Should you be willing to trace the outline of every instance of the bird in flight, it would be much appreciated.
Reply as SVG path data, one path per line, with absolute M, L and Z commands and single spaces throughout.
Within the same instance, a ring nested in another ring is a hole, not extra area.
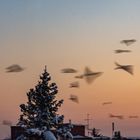
M 121 65 L 116 62 L 115 63 L 117 67 L 116 66 L 115 71 L 117 69 L 121 69 L 126 71 L 132 75 L 133 75 L 133 65 Z
M 112 118 L 124 119 L 123 115 L 117 115 L 109 114 L 109 117 Z
M 123 50 L 119 49 L 114 51 L 116 53 L 128 53 L 132 51 L 130 50 Z
M 8 120 L 3 120 L 2 122 L 2 126 L 3 125 L 11 126 L 12 124 L 12 122 Z
M 102 105 L 107 105 L 112 104 L 112 102 L 103 102 Z
M 127 46 L 128 46 L 136 42 L 136 40 L 134 39 L 127 39 L 129 40 L 124 40 L 120 41 L 120 43 L 125 44 Z
M 79 75 L 75 76 L 75 78 L 79 79 L 83 79 L 83 75 Z
M 79 103 L 78 96 L 74 95 L 70 95 L 70 98 L 69 99 L 74 102 L 77 103 Z
M 78 81 L 70 83 L 70 88 L 78 88 L 79 86 L 79 82 Z
M 72 68 L 65 68 L 60 71 L 63 73 L 76 73 L 78 71 Z
M 79 75 L 75 76 L 75 78 L 82 79 L 84 78 L 88 84 L 92 83 L 95 79 L 103 74 L 103 72 L 95 72 L 91 71 L 88 67 L 85 67 L 84 74 Z
M 95 72 L 91 71 L 88 67 L 85 67 L 85 70 L 83 76 L 88 84 L 92 83 L 95 79 L 103 74 L 103 72 Z
M 17 64 L 14 64 L 6 68 L 7 71 L 5 72 L 20 72 L 24 70 L 24 68 Z
M 136 119 L 140 117 L 138 116 L 134 116 L 132 115 L 128 117 L 131 119 Z

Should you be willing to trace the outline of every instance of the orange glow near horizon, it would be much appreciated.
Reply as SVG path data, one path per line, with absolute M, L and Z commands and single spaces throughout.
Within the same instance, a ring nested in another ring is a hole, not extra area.
M 140 102 L 140 90 L 139 86 L 140 76 L 140 54 L 140 37 L 139 39 L 140 34 L 139 25 L 140 25 L 139 8 L 140 1 L 135 0 L 126 2 L 119 0 L 115 3 L 108 0 L 105 2 L 93 1 L 91 0 L 84 2 L 84 0 L 64 2 L 63 0 L 52 2 L 54 1 L 18 1 L 14 0 L 7 3 L 0 0 L 0 14 L 1 20 L 0 27 L 1 31 L 0 36 L 0 60 L 1 64 L 0 71 L 1 78 L 0 83 L 0 122 L 3 120 L 11 120 L 14 126 L 18 121 L 20 113 L 19 105 L 27 102 L 26 94 L 30 88 L 34 88 L 39 79 L 39 75 L 43 72 L 45 65 L 52 78 L 51 82 L 56 82 L 59 91 L 57 97 L 59 99 L 64 99 L 64 103 L 60 109 L 59 113 L 64 114 L 66 123 L 70 119 L 75 123 L 79 123 L 86 124 L 85 119 L 88 113 L 93 120 L 91 122 L 90 127 L 98 127 L 104 135 L 111 135 L 111 123 L 115 122 L 117 130 L 121 130 L 124 136 L 135 136 L 140 134 L 140 112 L 139 108 Z M 104 72 L 101 76 L 96 79 L 93 83 L 89 84 L 83 79 L 75 79 L 74 76 L 83 74 L 86 66 L 88 66 L 93 72 Z M 134 75 L 131 75 L 125 71 L 121 70 L 114 70 L 115 66 L 114 62 L 118 62 L 120 64 L 134 65 Z M 19 64 L 25 68 L 24 71 L 17 73 L 6 73 L 4 68 L 13 64 Z M 6 126 L 0 125 L 0 139 L 10 133 L 9 128 Z M 78 73 L 74 74 L 67 74 L 61 73 L 61 69 L 70 67 L 78 70 Z M 136 39 L 137 41 L 129 47 L 119 42 L 124 39 Z M 73 102 L 69 100 L 70 93 L 79 96 L 79 104 Z M 114 54 L 115 49 L 128 49 L 132 51 L 131 53 Z M 76 89 L 68 87 L 70 83 L 75 81 L 79 81 L 80 87 Z M 110 113 L 124 116 L 124 120 L 119 120 L 115 118 L 109 118 Z M 138 115 L 139 119 L 128 119 L 129 115 Z M 102 102 L 112 102 L 112 104 L 103 106 Z

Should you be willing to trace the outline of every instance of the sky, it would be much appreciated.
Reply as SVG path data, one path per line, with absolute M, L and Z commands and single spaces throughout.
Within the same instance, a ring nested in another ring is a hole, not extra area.
M 108 136 L 111 136 L 111 123 L 115 121 L 116 130 L 120 130 L 124 136 L 140 136 L 140 118 L 136 119 L 129 119 L 128 116 L 132 115 L 136 115 L 140 116 L 140 112 L 139 108 L 140 104 L 140 90 L 139 86 L 140 76 L 140 45 L 139 41 L 140 33 L 139 27 L 140 23 L 140 7 L 139 9 L 140 1 L 138 0 L 86 0 L 5 0 L 0 0 L 0 65 L 1 63 L 0 72 L 0 121 L 5 120 L 11 120 L 15 126 L 18 121 L 20 113 L 21 115 L 19 105 L 27 102 L 26 93 L 37 84 L 40 75 L 43 71 L 45 64 L 52 78 L 52 82 L 56 82 L 58 86 L 59 92 L 57 96 L 58 99 L 64 99 L 64 103 L 59 112 L 60 114 L 64 114 L 66 123 L 70 118 L 73 123 L 81 124 L 86 124 L 85 120 L 88 113 L 91 119 L 90 126 L 101 129 L 101 133 Z M 87 65 L 93 72 L 103 72 L 102 76 L 98 77 L 92 84 L 87 84 L 84 79 L 74 79 L 75 74 L 65 74 L 61 73 L 61 69 L 70 67 L 78 70 L 77 75 L 82 74 Z M 134 65 L 134 76 L 122 70 L 114 70 L 115 66 L 114 62 L 125 64 Z M 6 73 L 5 68 L 13 64 L 19 64 L 25 68 L 24 72 L 14 73 Z M 10 127 L 0 124 L 0 139 L 10 135 Z M 137 41 L 129 47 L 119 42 L 124 39 L 136 39 Z M 79 105 L 69 100 L 70 93 L 79 96 Z M 80 84 L 80 88 L 76 89 L 69 88 L 69 83 L 79 80 Z M 115 54 L 113 51 L 117 49 L 128 49 L 133 51 L 130 53 Z M 115 118 L 109 118 L 110 113 L 118 115 L 124 115 L 124 120 L 119 120 Z M 102 102 L 112 101 L 111 105 L 102 106 Z

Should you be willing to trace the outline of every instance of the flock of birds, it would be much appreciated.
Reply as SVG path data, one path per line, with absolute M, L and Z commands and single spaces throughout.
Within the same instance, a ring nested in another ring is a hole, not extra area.
M 88 67 L 85 67 L 84 73 L 79 75 L 76 75 L 75 78 L 80 79 L 85 79 L 88 84 L 91 84 L 95 79 L 103 74 L 103 72 L 95 72 L 91 71 Z M 72 68 L 65 68 L 60 71 L 63 73 L 77 73 L 78 71 Z M 69 84 L 71 85 L 68 87 L 73 88 L 79 88 L 80 86 L 79 82 L 77 81 L 75 81 Z M 74 102 L 79 103 L 79 101 L 78 96 L 74 95 L 70 95 L 70 98 L 69 99 Z
M 89 67 L 85 67 L 84 73 L 79 75 L 76 75 L 75 78 L 81 79 L 85 79 L 85 81 L 89 84 L 91 84 L 95 79 L 103 74 L 103 72 L 95 72 L 91 71 Z M 116 67 L 113 69 L 116 69 L 114 70 L 121 69 L 127 72 L 132 75 L 134 74 L 133 71 L 133 65 L 122 65 L 117 62 L 115 62 Z M 131 39 L 129 40 L 124 40 L 120 41 L 121 44 L 125 44 L 126 46 L 130 46 L 132 44 L 136 42 L 136 40 L 135 39 Z M 76 69 L 72 68 L 65 68 L 60 71 L 63 73 L 77 73 L 78 71 Z M 79 99 L 77 95 L 75 95 L 71 94 L 69 98 L 72 101 L 76 103 L 79 103 Z M 79 88 L 80 86 L 80 85 L 78 81 L 73 81 L 75 82 L 70 83 L 69 88 Z M 129 53 L 133 51 L 130 50 L 118 49 L 114 51 L 116 54 L 123 53 Z M 110 119 L 111 118 L 124 119 L 124 116 L 122 115 L 117 115 L 109 114 Z M 128 118 L 133 119 L 139 118 L 139 116 L 133 115 L 132 116 L 128 116 Z M 102 104 L 103 106 L 112 104 L 112 102 L 103 102 Z
M 122 115 L 117 115 L 109 114 L 109 117 L 112 118 L 124 119 L 124 116 Z M 136 119 L 140 117 L 136 115 L 130 115 L 132 116 L 128 116 L 128 118 L 133 119 L 135 118 Z
M 93 72 L 89 67 L 85 67 L 85 69 L 83 73 L 79 75 L 76 75 L 75 78 L 78 79 L 85 79 L 85 81 L 89 84 L 90 84 L 97 78 L 103 74 L 103 72 Z M 5 68 L 7 73 L 21 72 L 26 69 L 21 66 L 17 64 L 14 64 L 10 66 L 6 68 Z M 125 71 L 132 75 L 133 75 L 133 65 L 121 65 L 117 62 L 115 62 L 116 67 L 115 70 L 120 69 L 121 69 Z M 126 46 L 130 46 L 132 44 L 136 42 L 136 40 L 134 39 L 130 39 L 128 40 L 124 40 L 120 41 L 121 44 L 125 44 Z M 65 68 L 60 71 L 63 73 L 77 73 L 78 71 L 76 69 L 72 68 Z M 75 82 L 70 83 L 69 88 L 79 88 L 80 86 L 79 82 L 77 81 L 73 81 Z M 79 100 L 77 95 L 73 95 L 71 94 L 69 98 L 70 100 L 74 102 L 79 103 Z M 130 53 L 131 51 L 132 50 L 117 49 L 117 50 L 113 51 L 118 54 L 119 53 Z M 117 115 L 109 114 L 110 119 L 111 118 L 115 118 L 122 119 L 125 118 L 121 115 Z M 112 104 L 112 102 L 103 102 L 102 105 L 107 105 Z M 138 116 L 129 116 L 129 118 L 138 118 Z
M 114 69 L 121 69 L 133 75 L 133 65 L 121 65 L 116 62 L 115 61 L 116 68 Z M 119 43 L 126 44 L 124 45 L 128 46 L 136 42 L 136 40 L 135 39 L 131 39 L 129 40 L 123 40 Z M 128 53 L 132 51 L 130 50 L 123 50 L 119 49 L 114 51 L 116 52 L 114 53 Z

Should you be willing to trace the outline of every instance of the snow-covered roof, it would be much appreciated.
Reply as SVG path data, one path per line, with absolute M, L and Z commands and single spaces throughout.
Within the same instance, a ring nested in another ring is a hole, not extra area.
M 140 137 L 126 137 L 127 139 L 136 140 L 140 140 Z

